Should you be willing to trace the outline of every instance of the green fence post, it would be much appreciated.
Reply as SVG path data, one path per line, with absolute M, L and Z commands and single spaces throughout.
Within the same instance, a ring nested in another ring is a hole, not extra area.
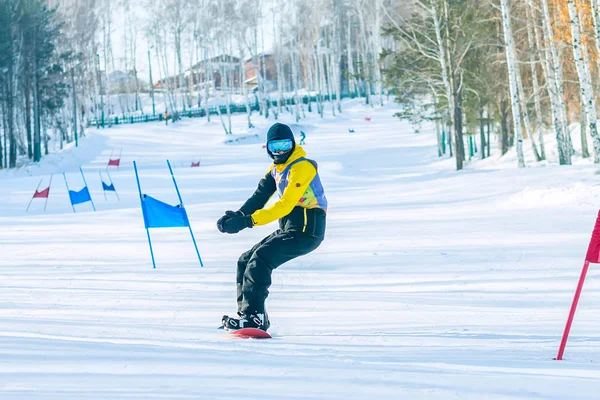
M 469 136 L 469 151 L 470 157 L 471 159 L 474 155 L 473 148 L 473 137 L 471 136 Z
M 445 131 L 442 131 L 441 140 L 442 149 L 442 153 L 445 154 L 446 152 L 446 135 Z

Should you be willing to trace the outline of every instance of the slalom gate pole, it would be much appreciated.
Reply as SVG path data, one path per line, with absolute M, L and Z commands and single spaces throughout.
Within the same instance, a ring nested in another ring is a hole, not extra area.
M 32 202 L 35 197 L 34 197 L 38 190 L 43 180 L 44 179 L 41 179 L 34 193 L 35 194 L 31 196 L 33 197 L 31 198 L 29 203 L 26 209 L 26 213 L 30 207 L 30 206 Z
M 82 170 L 81 165 L 79 168 L 86 188 L 87 188 L 90 199 L 92 206 L 95 213 L 96 209 L 93 200 L 91 196 L 91 193 L 89 192 L 89 188 L 85 179 L 85 177 Z
M 63 175 L 65 182 L 69 195 L 69 200 L 72 206 L 73 212 L 76 213 L 76 211 L 73 204 L 71 200 L 70 191 L 65 173 L 63 171 Z
M 114 189 L 115 194 L 117 197 L 118 201 L 120 201 L 120 198 L 112 180 L 112 176 L 111 178 L 109 171 L 108 173 L 108 169 L 106 172 L 109 178 L 110 182 Z
M 98 171 L 100 179 L 101 179 L 101 184 L 104 184 L 104 182 L 102 178 L 102 175 L 100 171 Z M 104 185 L 103 187 L 103 192 L 105 199 L 106 202 L 107 200 L 106 191 L 104 189 Z
M 53 176 L 51 173 L 48 189 L 49 187 L 49 192 L 47 197 L 46 198 L 44 208 L 44 212 L 46 211 L 47 203 L 49 199 L 50 191 L 50 190 Z
M 570 310 L 568 318 L 563 334 L 558 353 L 556 360 L 562 360 L 563 355 L 565 350 L 568 338 L 578 303 L 583 286 L 587 273 L 589 266 L 589 261 L 586 260 L 583 266 L 574 297 Z
M 188 226 L 191 237 L 198 257 L 201 267 L 203 267 L 203 263 L 200 255 L 194 235 L 188 217 Z M 181 206 L 184 207 L 183 203 L 173 172 L 169 160 L 165 161 L 167 162 L 171 176 L 173 180 Z M 187 210 L 186 212 L 186 217 L 187 215 Z
M 571 307 L 557 355 L 556 360 L 562 360 L 568 338 L 579 300 L 583 287 L 590 263 L 598 263 L 600 260 L 600 211 L 599 213 L 592 234 L 586 255 L 585 261 L 582 269 Z
M 147 237 L 149 245 L 151 256 L 153 266 L 154 270 L 156 267 L 154 255 L 152 246 L 151 241 L 151 239 L 148 227 L 146 225 L 146 219 L 144 213 L 143 194 L 142 194 L 140 182 L 137 168 L 136 163 L 137 162 L 133 161 L 134 170 L 135 172 L 138 189 L 140 198 L 141 206 L 144 220 L 145 228 L 147 233 Z

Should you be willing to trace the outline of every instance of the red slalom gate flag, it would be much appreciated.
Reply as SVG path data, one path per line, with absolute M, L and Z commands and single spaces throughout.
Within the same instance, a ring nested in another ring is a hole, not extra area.
M 198 163 L 193 162 L 191 163 L 191 167 L 199 167 L 200 165 L 200 161 L 196 162 Z
M 49 197 L 50 187 L 49 187 L 42 191 L 38 191 L 36 190 L 33 196 L 33 198 L 47 198 Z
M 600 212 L 599 212 L 591 238 L 586 255 L 586 259 L 585 260 L 591 263 L 600 263 Z
M 108 166 L 117 166 L 117 168 L 120 164 L 120 159 L 110 159 L 108 163 Z
M 600 263 L 600 212 L 599 212 L 591 237 L 585 259 L 576 290 L 562 338 L 556 360 L 562 360 L 568 338 L 576 310 L 583 287 L 590 263 Z
M 51 174 L 49 183 L 47 188 L 41 191 L 39 191 L 39 187 L 40 187 L 43 181 L 43 179 L 40 180 L 31 199 L 30 200 L 26 209 L 26 213 L 28 211 L 34 199 L 39 198 L 45 199 L 44 212 L 46 208 L 49 197 L 50 190 L 52 182 L 52 176 Z

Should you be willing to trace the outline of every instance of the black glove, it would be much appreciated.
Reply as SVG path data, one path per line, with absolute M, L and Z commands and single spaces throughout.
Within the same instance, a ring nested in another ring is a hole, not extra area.
M 244 216 L 243 212 L 239 211 L 233 211 L 229 210 L 225 212 L 225 213 L 217 222 L 217 227 L 220 232 L 225 233 L 224 229 L 224 225 L 225 221 L 233 217 L 238 216 Z
M 224 220 L 222 232 L 226 233 L 233 234 L 237 233 L 246 228 L 253 228 L 253 222 L 251 216 L 233 216 Z

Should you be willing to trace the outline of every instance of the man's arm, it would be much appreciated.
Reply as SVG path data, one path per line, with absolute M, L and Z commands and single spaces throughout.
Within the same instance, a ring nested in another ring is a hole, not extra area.
M 304 161 L 296 164 L 291 168 L 288 179 L 288 184 L 282 196 L 278 201 L 268 208 L 264 209 L 260 209 L 252 214 L 252 218 L 254 226 L 265 225 L 281 218 L 289 214 L 298 203 L 300 199 L 304 194 L 317 173 L 316 168 L 308 161 Z
M 262 209 L 267 202 L 276 191 L 276 183 L 274 179 L 271 174 L 271 170 L 270 168 L 266 175 L 260 180 L 257 188 L 253 195 L 244 203 L 240 209 L 245 215 L 249 215 L 253 214 L 257 210 Z

